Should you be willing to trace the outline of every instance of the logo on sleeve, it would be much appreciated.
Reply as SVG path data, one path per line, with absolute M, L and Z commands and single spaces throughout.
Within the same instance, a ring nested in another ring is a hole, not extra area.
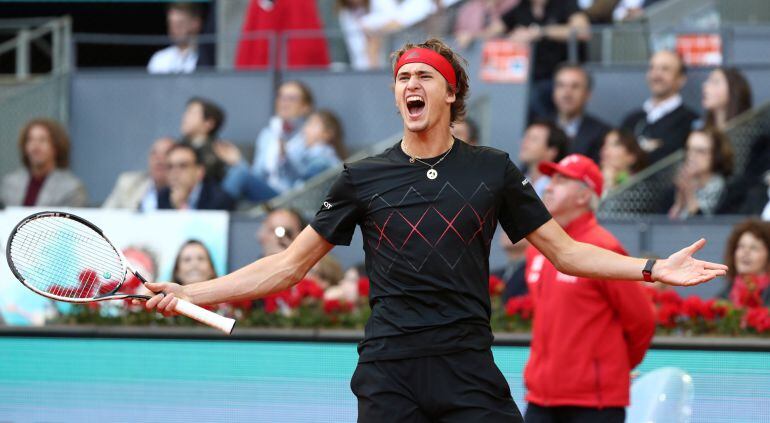
M 331 202 L 325 201 L 323 203 L 323 208 L 327 210 L 331 208 L 332 206 Z
M 526 178 L 521 182 L 522 186 L 526 186 L 527 184 L 531 184 L 530 180 L 527 178 Z

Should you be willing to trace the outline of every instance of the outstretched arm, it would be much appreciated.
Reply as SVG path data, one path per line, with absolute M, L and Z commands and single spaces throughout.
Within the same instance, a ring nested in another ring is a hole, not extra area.
M 646 259 L 629 257 L 592 245 L 573 240 L 552 218 L 526 238 L 553 263 L 560 272 L 574 276 L 598 279 L 640 280 Z M 671 285 L 687 286 L 703 283 L 725 274 L 727 269 L 725 265 L 694 259 L 693 255 L 705 245 L 705 238 L 700 240 L 665 259 L 658 260 L 652 271 L 652 279 Z
M 147 301 L 146 308 L 151 309 L 156 307 L 161 312 L 169 312 L 175 310 L 176 298 L 181 298 L 199 305 L 213 304 L 238 300 L 255 299 L 289 288 L 301 280 L 312 267 L 317 262 L 333 248 L 333 244 L 329 243 L 311 227 L 307 226 L 297 237 L 287 249 L 282 252 L 258 260 L 236 271 L 221 277 L 207 281 L 184 286 L 170 283 L 147 283 L 147 288 L 159 294 Z

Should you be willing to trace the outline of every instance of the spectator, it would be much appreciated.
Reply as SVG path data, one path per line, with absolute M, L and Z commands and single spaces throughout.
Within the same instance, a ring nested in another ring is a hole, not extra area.
M 156 140 L 151 147 L 148 157 L 148 166 L 147 171 L 131 171 L 122 173 L 118 178 L 113 190 L 103 204 L 102 208 L 120 208 L 144 211 L 152 211 L 158 209 L 158 191 L 167 186 L 167 152 L 174 145 L 175 141 L 167 136 Z
M 571 139 L 569 151 L 573 153 L 583 154 L 595 161 L 599 161 L 599 150 L 605 136 L 610 129 L 608 125 L 595 117 L 586 113 L 587 104 L 590 99 L 593 85 L 592 77 L 578 64 L 565 63 L 558 67 L 555 74 L 555 84 L 553 94 L 553 100 L 556 107 L 556 122 L 559 126 Z
M 459 8 L 454 27 L 454 36 L 457 43 L 460 48 L 465 49 L 474 41 L 485 36 L 487 23 L 499 20 L 505 12 L 512 9 L 517 6 L 520 0 L 469 0 Z
M 478 125 L 472 119 L 465 117 L 452 125 L 451 132 L 454 137 L 463 141 L 471 145 L 479 145 L 479 132 Z
M 729 299 L 733 304 L 739 307 L 753 307 L 770 305 L 770 255 L 770 224 L 754 219 L 749 219 L 736 225 L 727 241 L 725 256 L 725 263 L 729 266 L 726 277 L 727 284 L 720 297 Z
M 740 208 L 741 214 L 759 215 L 763 221 L 770 221 L 770 171 L 766 171 L 762 179 L 762 183 L 750 188 L 742 202 Z
M 702 106 L 705 111 L 705 126 L 715 128 L 721 131 L 725 130 L 728 122 L 735 117 L 752 108 L 752 96 L 751 87 L 741 72 L 736 68 L 728 68 L 720 67 L 712 71 L 702 87 Z
M 697 116 L 694 112 L 685 106 L 679 93 L 686 81 L 686 68 L 682 58 L 672 51 L 661 51 L 654 54 L 650 61 L 647 73 L 647 82 L 652 96 L 644 102 L 643 109 L 632 112 L 624 120 L 621 126 L 633 132 L 643 150 L 647 152 L 650 164 L 654 163 L 683 147 L 693 123 Z
M 313 33 L 318 32 L 323 35 L 321 20 L 318 13 L 317 0 L 250 0 L 246 11 L 242 29 L 243 36 L 237 47 L 235 65 L 236 69 L 265 69 L 288 66 L 290 68 L 306 67 L 327 68 L 330 62 L 326 38 Z M 272 35 L 266 37 L 265 33 L 275 34 L 277 38 L 286 41 L 273 44 Z M 310 34 L 302 36 L 296 31 L 306 31 Z M 294 30 L 294 34 L 287 33 Z
M 202 28 L 202 10 L 199 5 L 190 3 L 173 3 L 168 6 L 167 13 L 167 30 L 173 45 L 156 52 L 151 58 L 147 67 L 149 73 L 157 74 L 174 73 L 191 73 L 195 71 L 198 61 L 198 49 L 197 40 Z
M 553 123 L 546 120 L 538 120 L 531 124 L 526 130 L 520 147 L 519 158 L 520 164 L 526 168 L 525 174 L 540 198 L 549 182 L 549 178 L 539 172 L 539 164 L 545 162 L 559 161 L 566 155 L 569 141 L 565 133 Z
M 367 49 L 369 63 L 376 68 L 383 68 L 383 59 L 380 48 L 383 42 L 383 37 L 414 25 L 424 20 L 446 5 L 453 4 L 457 0 L 371 0 L 369 13 L 361 18 L 361 23 L 368 38 Z
M 609 192 L 613 189 L 627 182 L 630 177 L 642 170 L 646 167 L 647 163 L 646 153 L 640 148 L 632 134 L 626 130 L 618 129 L 613 129 L 605 137 L 600 153 L 601 159 L 600 166 L 605 184 L 603 195 Z
M 684 219 L 690 216 L 698 214 L 709 215 L 713 214 L 724 192 L 726 178 L 731 174 L 733 165 L 733 155 L 728 138 L 722 133 L 715 130 L 693 131 L 687 140 L 684 162 L 674 180 L 675 190 L 675 196 L 673 205 L 669 210 L 669 217 L 673 219 Z
M 259 229 L 257 233 L 257 239 L 260 245 L 262 252 L 262 256 L 269 256 L 280 252 L 286 249 L 307 224 L 304 218 L 297 210 L 286 208 L 272 210 L 266 217 Z
M 528 287 L 525 279 L 526 257 L 525 253 L 527 248 L 530 244 L 525 238 L 514 244 L 512 243 L 504 231 L 499 238 L 499 245 L 505 253 L 507 260 L 505 267 L 492 273 L 502 279 L 504 283 L 504 288 L 502 296 L 504 305 L 509 298 L 528 294 Z
M 23 167 L 4 176 L 2 180 L 2 190 L 0 194 L 0 202 L 7 206 L 42 206 L 65 207 L 85 207 L 87 203 L 87 194 L 83 183 L 68 169 L 70 142 L 66 131 L 58 122 L 44 118 L 30 120 L 21 130 L 18 142 Z
M 625 406 L 629 405 L 630 372 L 642 361 L 655 330 L 653 305 L 640 283 L 600 280 L 564 275 L 533 246 L 527 249 L 527 265 L 526 276 L 534 306 L 534 315 L 530 357 L 525 369 L 526 399 L 529 403 L 525 418 L 529 422 L 625 422 Z M 621 254 L 627 254 L 618 240 L 598 223 L 593 212 L 602 192 L 602 175 L 597 165 L 584 155 L 569 155 L 558 163 L 542 163 L 539 171 L 552 177 L 544 195 L 544 203 L 553 217 L 575 240 L 599 246 Z
M 319 145 L 309 150 L 305 135 L 304 126 L 313 109 L 314 102 L 312 93 L 306 85 L 298 81 L 288 81 L 281 84 L 275 102 L 275 115 L 266 127 L 262 129 L 256 141 L 253 164 L 250 172 L 238 149 L 234 145 L 223 143 L 216 147 L 217 153 L 229 166 L 223 185 L 224 189 L 235 198 L 245 197 L 251 201 L 264 201 L 298 186 L 315 174 L 303 166 L 310 161 L 324 162 L 328 164 L 331 160 L 329 146 Z M 344 153 L 341 142 L 332 147 Z M 321 152 L 325 156 L 316 158 L 311 155 L 315 152 Z M 340 128 L 339 135 L 340 140 L 342 132 Z
M 313 112 L 308 118 L 302 129 L 303 136 L 305 141 L 304 145 L 294 145 L 295 151 L 287 151 L 287 157 L 298 171 L 300 180 L 304 181 L 340 163 L 348 155 L 344 143 L 344 130 L 338 118 L 332 111 L 323 109 Z
M 365 32 L 363 27 L 362 18 L 368 14 L 370 9 L 370 0 L 337 0 L 336 6 L 340 27 L 344 35 L 351 67 L 355 70 L 366 70 L 373 69 L 375 64 L 370 60 L 368 47 L 369 37 Z
M 530 120 L 534 117 L 549 117 L 554 115 L 555 110 L 552 99 L 554 73 L 558 65 L 568 59 L 568 51 L 567 42 L 574 36 L 579 40 L 586 40 L 590 38 L 590 23 L 586 15 L 579 9 L 576 0 L 521 0 L 518 6 L 508 11 L 498 20 L 492 23 L 488 33 L 494 35 L 507 33 L 512 42 L 531 44 L 534 49 L 532 63 L 529 106 Z
M 329 254 L 324 257 L 310 269 L 306 276 L 314 281 L 317 285 L 325 290 L 338 286 L 344 275 L 343 272 L 342 267 L 338 260 Z
M 336 300 L 345 302 L 351 304 L 356 304 L 366 300 L 366 293 L 362 292 L 362 278 L 366 278 L 366 274 L 363 263 L 359 265 L 352 267 L 346 270 L 342 278 L 338 284 L 326 288 L 324 292 L 324 300 Z
M 188 285 L 216 278 L 217 274 L 213 262 L 211 255 L 208 249 L 201 241 L 195 240 L 188 240 L 181 247 L 175 261 L 172 278 L 174 282 L 183 285 Z
M 225 162 L 220 159 L 214 150 L 214 146 L 217 142 L 217 136 L 225 121 L 225 114 L 222 108 L 212 101 L 201 97 L 192 97 L 188 102 L 180 124 L 180 131 L 182 135 L 181 143 L 192 146 L 201 157 L 206 168 L 207 176 L 220 183 L 223 179 L 225 174 Z
M 169 149 L 167 156 L 168 175 L 167 173 L 168 187 L 160 190 L 158 196 L 158 209 L 167 209 L 224 210 L 232 210 L 235 202 L 214 182 L 205 178 L 206 170 L 200 155 L 191 146 L 184 144 L 176 144 Z

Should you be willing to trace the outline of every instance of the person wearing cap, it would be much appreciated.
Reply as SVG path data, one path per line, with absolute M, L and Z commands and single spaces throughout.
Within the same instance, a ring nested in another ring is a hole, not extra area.
M 420 44 L 407 44 L 393 54 L 393 88 L 395 104 L 403 120 L 403 139 L 381 153 L 344 166 L 312 221 L 284 251 L 261 259 L 228 275 L 189 286 L 162 283 L 146 285 L 157 294 L 146 303 L 146 308 L 172 314 L 178 297 L 200 305 L 259 298 L 294 286 L 335 244 L 349 244 L 357 227 L 361 229 L 370 288 L 371 315 L 358 348 L 360 359 L 351 380 L 351 389 L 358 398 L 358 422 L 522 422 L 506 380 L 493 361 L 488 284 L 490 247 L 498 221 L 513 243 L 525 237 L 564 273 L 590 278 L 659 280 L 673 285 L 694 285 L 725 274 L 725 266 L 696 260 L 691 256 L 705 243 L 704 239 L 656 263 L 626 256 L 572 239 L 552 218 L 530 184 L 504 151 L 462 143 L 451 136 L 451 124 L 463 118 L 469 82 L 462 59 L 440 40 L 432 39 Z
M 629 403 L 630 371 L 642 361 L 654 334 L 655 320 L 652 303 L 639 283 L 570 276 L 561 272 L 537 249 L 531 247 L 527 249 L 525 277 L 535 307 L 530 356 L 524 372 L 528 405 L 525 416 L 526 423 L 569 422 L 624 422 L 625 408 Z M 625 255 L 626 251 L 615 237 L 597 222 L 594 211 L 602 192 L 603 178 L 599 167 L 585 155 L 571 154 L 558 163 L 548 162 L 540 164 L 540 172 L 551 176 L 551 182 L 546 188 L 543 200 L 553 218 L 574 240 L 591 244 Z

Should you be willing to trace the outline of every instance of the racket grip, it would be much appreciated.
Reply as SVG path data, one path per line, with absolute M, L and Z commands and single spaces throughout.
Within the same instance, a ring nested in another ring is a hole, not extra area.
M 225 317 L 184 300 L 178 299 L 175 311 L 181 314 L 205 324 L 217 329 L 229 335 L 231 333 L 236 321 L 233 319 Z

